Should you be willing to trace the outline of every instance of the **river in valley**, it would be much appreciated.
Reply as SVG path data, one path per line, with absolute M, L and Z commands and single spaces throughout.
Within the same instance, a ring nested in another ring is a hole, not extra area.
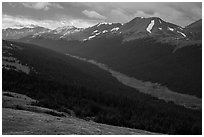
M 194 96 L 175 92 L 164 86 L 159 84 L 160 83 L 151 83 L 153 82 L 139 80 L 133 77 L 128 76 L 125 74 L 112 70 L 111 68 L 104 64 L 91 59 L 81 58 L 83 57 L 75 56 L 70 54 L 66 54 L 67 56 L 80 60 L 93 64 L 106 71 L 107 71 L 115 78 L 120 82 L 125 85 L 133 88 L 138 90 L 138 91 L 152 96 L 165 101 L 168 102 L 174 102 L 175 104 L 183 106 L 190 109 L 202 109 L 202 99 Z

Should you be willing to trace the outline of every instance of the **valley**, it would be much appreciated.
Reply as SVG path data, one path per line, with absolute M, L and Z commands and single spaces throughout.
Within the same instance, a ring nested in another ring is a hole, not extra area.
M 173 102 L 178 105 L 184 106 L 184 107 L 192 109 L 202 109 L 202 99 L 198 98 L 194 96 L 189 96 L 191 95 L 177 93 L 171 90 L 164 86 L 162 86 L 158 83 L 144 82 L 133 77 L 130 77 L 126 75 L 119 72 L 113 70 L 104 64 L 96 62 L 97 61 L 91 60 L 87 60 L 86 58 L 82 58 L 77 56 L 69 55 L 71 54 L 65 54 L 68 56 L 93 64 L 97 66 L 102 69 L 107 71 L 120 82 L 127 86 L 132 87 L 136 89 L 142 93 L 144 93 L 152 96 L 165 101 L 168 102 L 172 101 Z
M 192 95 L 201 98 L 202 96 L 202 75 L 200 75 L 202 72 L 202 52 L 200 44 L 196 45 L 187 46 L 179 49 L 174 52 L 174 47 L 170 45 L 157 42 L 153 39 L 144 39 L 136 40 L 131 42 L 121 43 L 121 39 L 117 37 L 109 39 L 107 38 L 101 38 L 88 42 L 77 45 L 67 45 L 67 53 L 77 56 L 89 59 L 92 59 L 96 61 L 107 65 L 114 70 L 136 78 L 145 81 L 149 81 L 155 83 L 159 83 L 167 87 L 176 92 L 186 94 Z M 63 53 L 65 53 L 65 49 Z
M 38 34 L 25 36 L 19 39 L 14 39 L 17 41 L 35 44 L 64 54 L 69 53 L 69 54 L 90 59 L 106 64 L 117 71 L 144 81 L 150 81 L 154 83 L 159 83 L 169 88 L 174 91 L 179 93 L 192 95 L 201 98 L 202 96 L 202 76 L 200 75 L 202 72 L 202 50 L 201 31 L 196 31 L 202 29 L 202 20 L 199 20 L 185 27 L 179 26 L 155 17 L 147 18 L 137 17 L 124 24 L 116 23 L 99 23 L 91 27 L 83 29 L 77 28 L 73 26 L 62 27 L 54 30 Z M 147 27 L 152 24 L 151 29 Z

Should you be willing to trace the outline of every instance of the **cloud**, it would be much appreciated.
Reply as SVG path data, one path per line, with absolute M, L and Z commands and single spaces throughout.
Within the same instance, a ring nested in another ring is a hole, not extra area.
M 120 8 L 116 9 L 113 9 L 111 10 L 109 15 L 108 16 L 109 19 L 111 19 L 111 21 L 116 22 L 120 22 L 124 23 L 131 20 L 132 18 L 133 20 L 133 16 L 130 15 L 126 13 L 125 12 L 123 9 L 118 9 Z
M 187 18 L 191 20 L 195 20 L 202 17 L 202 3 L 196 2 L 198 3 L 175 3 L 177 4 L 173 3 L 170 3 L 169 6 L 170 7 L 175 10 L 181 13 L 183 18 Z
M 95 11 L 91 11 L 85 10 L 83 11 L 82 12 L 82 13 L 90 18 L 100 19 L 105 20 L 106 18 L 106 17 L 100 14 Z
M 80 28 L 85 28 L 96 24 L 98 22 L 95 20 L 90 20 L 74 19 L 66 17 L 67 18 L 61 18 L 50 20 L 47 19 L 43 20 L 37 20 L 25 17 L 19 16 L 20 17 L 8 15 L 2 15 L 2 28 L 5 29 L 9 27 L 12 27 L 18 25 L 31 25 L 31 24 L 40 26 L 51 29 L 54 29 L 58 27 L 67 26 L 73 25 Z
M 14 8 L 16 5 L 17 4 L 13 2 L 9 2 L 8 5 Z
M 94 2 L 90 2 L 86 3 L 75 3 L 75 5 L 77 5 L 82 8 L 84 8 L 89 11 L 100 11 L 100 13 L 104 13 L 102 14 L 108 18 L 105 20 L 109 22 L 116 21 L 123 23 L 127 22 L 134 18 L 138 16 L 149 17 L 151 17 L 156 16 L 161 18 L 166 21 L 170 22 L 183 26 L 185 26 L 201 18 L 202 18 L 202 3 L 200 2 L 104 2 L 100 3 Z
M 140 16 L 147 17 L 159 17 L 164 20 L 178 25 L 185 26 L 190 24 L 197 20 L 202 18 L 202 2 L 195 2 L 191 3 L 187 2 L 67 2 L 61 3 L 45 2 L 43 3 L 23 3 L 26 9 L 22 11 L 22 3 L 12 3 L 9 7 L 6 3 L 2 5 L 3 13 L 8 15 L 19 16 L 19 15 L 31 17 L 33 19 L 40 19 L 57 20 L 55 21 L 61 20 L 61 17 L 57 18 L 57 16 L 63 15 L 70 16 L 67 20 L 74 22 L 75 21 L 82 26 L 88 26 L 83 24 L 81 21 L 85 21 L 85 24 L 92 24 L 98 21 L 99 23 L 102 19 L 107 22 L 114 22 L 125 23 L 131 20 L 136 17 Z M 39 12 L 32 12 L 34 11 L 29 9 L 33 9 L 40 10 Z M 49 12 L 41 12 L 41 10 L 49 10 Z M 63 10 L 59 9 L 63 7 Z M 11 6 L 16 6 L 14 7 Z
M 60 9 L 64 8 L 60 5 L 56 3 L 42 2 L 28 2 L 26 3 L 22 3 L 23 6 L 29 8 L 35 9 L 38 10 L 42 9 L 44 10 L 48 10 L 51 8 L 49 7 L 62 8 Z

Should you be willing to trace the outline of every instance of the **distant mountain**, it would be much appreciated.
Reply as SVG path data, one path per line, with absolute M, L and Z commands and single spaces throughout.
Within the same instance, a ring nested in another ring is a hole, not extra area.
M 77 28 L 73 26 L 62 26 L 64 27 L 59 27 L 52 31 L 51 33 L 59 34 L 63 34 L 64 35 L 65 34 L 72 33 L 82 30 L 82 29 Z
M 110 23 L 102 22 L 104 23 L 99 23 L 91 27 L 87 28 L 83 31 L 78 33 L 76 36 L 78 36 L 78 40 L 82 41 L 91 40 L 98 37 L 106 35 L 111 35 L 115 33 L 115 31 L 117 31 L 122 25 L 119 23 Z
M 72 34 L 83 30 L 83 28 L 77 28 L 73 26 L 62 26 L 64 27 L 59 27 L 51 31 L 49 31 L 39 35 L 35 35 L 35 37 L 29 36 L 28 35 L 28 40 L 29 38 L 34 39 L 32 38 L 37 39 L 40 37 L 40 38 L 49 39 L 57 40 L 58 39 L 64 39 L 66 37 L 70 36 Z
M 153 37 L 157 37 L 161 38 L 170 37 L 176 39 L 186 39 L 187 37 L 182 27 L 178 26 L 168 22 L 166 22 L 161 19 L 156 17 L 146 18 L 137 17 L 135 18 L 129 22 L 123 25 L 119 30 L 124 34 L 126 42 L 127 41 L 132 40 L 140 38 L 149 37 L 147 36 Z
M 73 40 L 84 41 L 93 39 L 100 36 L 109 34 L 109 35 L 113 34 L 118 30 L 121 25 L 120 23 L 108 23 L 102 22 L 104 23 L 98 23 L 98 24 L 88 28 L 77 28 L 73 26 L 66 26 L 60 27 L 52 31 L 44 33 L 44 34 L 34 37 L 33 36 L 29 36 L 26 38 L 23 39 L 39 39 L 37 38 L 43 39 L 41 38 L 45 39 L 60 40 L 58 39 L 67 40 Z
M 24 25 L 26 26 L 19 25 L 21 26 L 17 25 L 19 26 L 15 26 L 11 28 L 3 29 L 2 32 L 2 38 L 5 39 L 18 39 L 31 35 L 36 35 L 42 33 L 48 32 L 51 31 L 47 28 L 42 27 L 33 25 Z
M 46 39 L 57 39 L 72 40 L 76 40 L 83 41 L 90 40 L 103 36 L 111 37 L 117 35 L 121 35 L 124 37 L 124 41 L 126 41 L 147 37 L 156 37 L 160 39 L 169 37 L 173 39 L 187 39 L 187 37 L 182 27 L 169 23 L 164 21 L 159 18 L 154 17 L 150 18 L 144 18 L 138 17 L 123 25 L 119 23 L 107 23 L 105 22 L 99 23 L 91 27 L 84 29 L 80 29 L 73 26 L 69 26 L 61 27 L 49 32 L 44 34 L 39 37 L 43 38 L 42 37 Z

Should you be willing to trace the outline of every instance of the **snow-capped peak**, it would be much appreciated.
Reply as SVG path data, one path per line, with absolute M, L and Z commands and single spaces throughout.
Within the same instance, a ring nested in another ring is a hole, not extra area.
M 71 26 L 62 26 L 64 27 L 59 27 L 55 29 L 56 31 L 67 30 L 71 29 L 75 29 L 77 27 Z
M 100 23 L 99 24 L 98 22 L 97 27 L 101 25 L 112 25 L 112 23 L 102 22 Z
M 77 30 L 77 32 L 83 29 L 79 28 L 74 27 L 76 26 L 62 26 L 64 27 L 59 27 L 54 30 L 53 31 L 54 34 L 58 34 L 61 33 L 67 35 L 65 34 L 76 32 Z
M 41 26 L 30 24 L 26 24 L 28 25 L 15 25 L 8 28 L 15 29 L 29 28 L 34 28 L 39 27 Z

